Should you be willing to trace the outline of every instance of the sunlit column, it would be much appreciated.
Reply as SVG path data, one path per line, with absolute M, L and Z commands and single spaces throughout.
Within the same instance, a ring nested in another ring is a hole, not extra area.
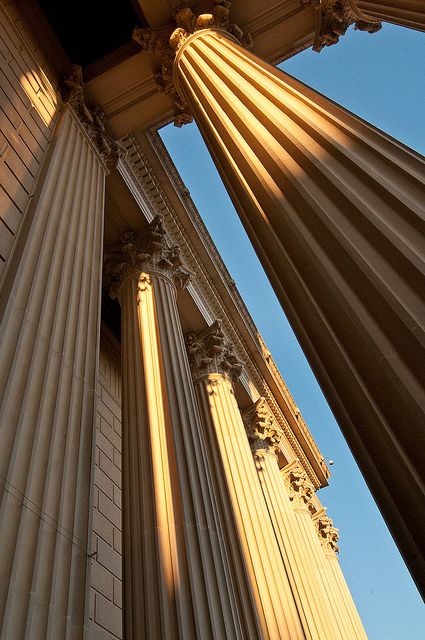
M 280 472 L 277 459 L 278 445 L 282 435 L 268 407 L 266 400 L 262 398 L 243 412 L 243 418 L 253 454 L 255 466 L 271 520 L 302 621 L 306 637 L 318 640 L 333 640 L 340 636 L 340 629 L 326 593 L 326 587 L 320 577 L 317 566 L 322 554 L 314 526 L 307 531 L 296 521 L 299 517 L 294 510 Z M 306 512 L 306 517 L 311 520 L 307 507 L 303 501 L 301 510 Z M 320 554 L 319 560 L 314 558 L 315 554 Z M 312 485 L 308 484 L 308 489 L 312 492 Z
M 349 0 L 355 12 L 358 16 L 366 21 L 372 17 L 384 21 L 422 31 L 425 31 L 425 3 L 421 0 Z
M 90 550 L 87 546 L 91 459 L 99 335 L 103 225 L 106 143 L 101 153 L 93 143 L 102 139 L 102 134 L 88 109 L 83 124 L 78 117 L 82 107 L 82 90 L 73 94 L 72 107 L 64 107 L 44 164 L 44 172 L 25 219 L 17 250 L 10 265 L 1 300 L 0 349 L 0 482 L 1 488 L 0 535 L 0 636 L 5 639 L 44 638 L 82 638 L 84 621 L 85 577 Z
M 121 245 L 107 250 L 105 272 L 112 296 L 117 295 L 121 306 L 122 332 L 123 418 L 123 467 L 124 595 L 125 638 L 129 640 L 185 638 L 241 638 L 234 595 L 226 575 L 228 571 L 214 496 L 210 489 L 209 470 L 205 460 L 198 412 L 176 302 L 176 293 L 188 280 L 189 273 L 182 265 L 178 247 L 170 243 L 161 218 L 157 217 L 139 238 L 130 231 L 123 236 Z
M 324 557 L 323 566 L 323 575 L 329 586 L 328 591 L 331 602 L 343 621 L 346 629 L 346 637 L 354 640 L 367 638 L 366 634 L 347 584 L 341 569 L 337 555 L 339 549 L 337 544 L 339 536 L 338 531 L 333 525 L 332 521 L 326 514 L 325 509 L 321 514 L 317 514 L 314 520 L 317 528 L 317 534 L 321 544 Z
M 244 41 L 237 29 L 217 13 L 195 17 L 187 8 L 177 15 L 178 26 L 169 40 L 175 49 L 174 76 L 181 103 L 187 103 L 196 120 L 254 246 L 373 493 L 419 585 L 425 585 L 425 537 L 416 533 L 425 530 L 425 495 L 422 453 L 425 448 L 425 373 L 424 296 L 425 284 L 424 243 L 425 162 L 422 157 L 322 96 L 243 49 L 222 26 Z
M 234 583 L 238 594 L 239 607 L 244 627 L 244 638 L 292 639 L 309 637 L 304 632 L 260 485 L 239 409 L 234 395 L 233 384 L 240 375 L 242 367 L 223 335 L 220 323 L 216 323 L 200 334 L 190 334 L 187 339 L 189 359 L 192 369 L 198 401 L 204 426 L 207 454 L 217 501 L 221 505 L 226 535 L 225 544 L 231 557 Z
M 324 555 L 317 533 L 316 525 L 313 521 L 311 511 L 312 507 L 311 502 L 314 491 L 313 486 L 299 462 L 295 462 L 282 469 L 282 474 L 286 492 L 289 498 L 298 530 L 298 534 L 303 545 L 303 550 L 311 570 L 315 575 L 320 584 L 320 589 L 326 600 L 328 609 L 331 613 L 334 632 L 334 636 L 346 640 L 360 640 L 366 637 L 353 601 L 346 586 L 347 593 L 352 602 L 351 607 L 357 619 L 355 626 L 352 621 L 352 612 L 347 610 L 346 599 L 346 594 L 342 594 L 340 588 L 336 588 L 335 580 L 331 575 L 331 570 L 328 562 Z M 345 582 L 344 578 L 341 572 L 341 579 Z

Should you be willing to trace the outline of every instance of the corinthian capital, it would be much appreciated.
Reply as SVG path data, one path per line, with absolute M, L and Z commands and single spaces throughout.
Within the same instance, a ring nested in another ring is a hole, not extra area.
M 62 90 L 62 95 L 64 103 L 70 105 L 91 140 L 95 146 L 101 157 L 109 169 L 115 168 L 118 162 L 119 158 L 125 155 L 126 151 L 122 145 L 108 134 L 105 127 L 105 116 L 102 110 L 98 107 L 89 107 L 86 103 L 84 93 L 84 86 L 82 72 L 82 68 L 78 65 L 73 65 L 71 74 L 63 81 Z
M 353 0 L 305 0 L 304 4 L 313 4 L 316 11 L 315 37 L 313 45 L 313 50 L 317 52 L 321 51 L 323 47 L 336 44 L 351 24 L 355 24 L 355 29 L 373 33 L 381 29 L 381 24 L 378 19 L 368 18 L 359 14 Z
M 189 333 L 186 338 L 187 352 L 194 379 L 199 379 L 210 374 L 221 374 L 227 376 L 234 382 L 238 379 L 242 371 L 243 365 L 236 356 L 231 345 L 225 338 L 222 328 L 222 322 L 219 319 L 204 331 L 198 334 L 193 333 Z
M 178 288 L 182 288 L 186 286 L 190 278 L 191 272 L 184 267 L 178 246 L 171 243 L 164 227 L 162 216 L 156 216 L 149 225 L 148 229 L 138 236 L 132 231 L 125 232 L 121 237 L 121 244 L 106 248 L 104 274 L 105 280 L 109 287 L 109 291 L 112 298 L 118 297 L 118 291 L 123 281 L 133 274 L 150 273 L 165 276 L 173 280 Z
M 296 462 L 295 464 L 291 465 L 288 469 L 283 471 L 286 484 L 288 488 L 290 500 L 293 502 L 294 506 L 302 508 L 305 507 L 309 508 L 314 492 L 314 487 L 300 463 Z
M 248 439 L 250 442 L 253 452 L 260 450 L 264 450 L 276 453 L 283 434 L 278 426 L 265 398 L 261 398 L 252 405 L 243 411 L 242 415 L 246 430 Z
M 155 80 L 159 92 L 169 95 L 175 107 L 174 124 L 179 127 L 192 121 L 193 117 L 189 107 L 177 90 L 174 79 L 174 63 L 175 55 L 190 35 L 204 29 L 218 29 L 226 31 L 243 46 L 248 47 L 252 46 L 252 40 L 249 34 L 244 33 L 241 28 L 230 22 L 229 11 L 232 2 L 226 0 L 205 0 L 198 5 L 198 9 L 182 6 L 175 15 L 175 24 L 160 30 L 152 30 L 135 27 L 132 35 L 133 39 L 140 44 L 142 50 L 149 52 L 160 65 L 160 71 L 155 74 Z
M 339 530 L 333 526 L 333 520 L 326 515 L 324 515 L 317 519 L 316 524 L 317 532 L 321 543 L 326 553 L 331 554 L 339 554 L 339 548 L 337 543 L 339 538 Z

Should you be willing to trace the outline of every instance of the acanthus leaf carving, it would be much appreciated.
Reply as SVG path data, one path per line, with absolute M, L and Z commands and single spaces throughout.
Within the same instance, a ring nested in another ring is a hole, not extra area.
M 84 94 L 84 85 L 81 66 L 77 65 L 72 65 L 71 73 L 68 77 L 64 79 L 62 87 L 62 98 L 64 103 L 70 105 L 77 116 L 88 136 L 93 143 L 102 159 L 105 163 L 108 169 L 112 169 L 116 167 L 120 157 L 125 157 L 126 149 L 119 141 L 115 140 L 107 133 L 105 125 L 105 114 L 99 106 L 91 107 L 87 106 Z
M 109 295 L 113 298 L 117 298 L 122 282 L 133 274 L 137 274 L 139 278 L 142 273 L 163 275 L 172 280 L 178 289 L 184 288 L 189 282 L 192 273 L 184 266 L 178 245 L 171 243 L 164 226 L 163 217 L 158 214 L 150 223 L 147 230 L 136 236 L 135 232 L 130 230 L 121 235 L 121 244 L 105 248 L 105 256 L 104 279 L 109 289 Z
M 294 506 L 298 508 L 307 508 L 311 511 L 312 507 L 311 503 L 314 493 L 314 487 L 301 464 L 298 461 L 293 464 L 287 466 L 289 467 L 283 470 L 284 479 L 288 489 L 290 499 Z
M 316 526 L 319 539 L 323 548 L 327 554 L 338 554 L 340 550 L 338 546 L 339 534 L 339 530 L 333 526 L 333 520 L 325 514 L 316 520 Z
M 195 380 L 202 378 L 210 374 L 219 374 L 224 375 L 229 378 L 232 382 L 236 382 L 242 372 L 243 364 L 237 357 L 231 345 L 225 338 L 222 328 L 222 322 L 219 319 L 204 331 L 200 333 L 189 333 L 186 338 L 186 343 L 189 362 Z
M 265 398 L 261 398 L 242 412 L 242 416 L 246 430 L 247 436 L 253 452 L 261 450 L 269 451 L 273 453 L 277 453 L 283 434 L 282 430 L 278 426 Z
M 153 75 L 159 92 L 168 95 L 174 104 L 174 125 L 180 127 L 193 121 L 193 115 L 188 105 L 178 91 L 174 79 L 174 60 L 176 54 L 190 35 L 204 29 L 218 29 L 226 31 L 243 46 L 248 48 L 252 46 L 252 37 L 235 24 L 230 23 L 229 10 L 232 2 L 226 0 L 210 0 L 202 3 L 194 10 L 186 6 L 179 9 L 175 15 L 175 25 L 153 30 L 135 27 L 133 31 L 132 38 L 141 45 L 142 50 L 149 52 L 160 65 L 160 70 Z
M 330 46 L 337 43 L 342 35 L 344 35 L 350 25 L 354 24 L 355 29 L 370 33 L 374 33 L 380 30 L 382 26 L 380 21 L 372 18 L 368 21 L 357 14 L 354 4 L 349 0 L 311 0 L 316 12 L 315 38 L 313 44 L 313 50 L 319 52 L 326 46 Z M 302 4 L 308 4 L 307 1 Z

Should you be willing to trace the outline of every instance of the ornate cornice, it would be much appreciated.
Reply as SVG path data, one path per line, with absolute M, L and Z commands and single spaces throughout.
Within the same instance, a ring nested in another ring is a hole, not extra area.
M 149 52 L 160 65 L 160 71 L 154 75 L 157 87 L 160 93 L 167 94 L 173 102 L 175 110 L 174 115 L 174 124 L 179 127 L 192 121 L 193 116 L 185 100 L 178 91 L 174 78 L 174 64 L 175 56 L 189 37 L 200 30 L 213 29 L 227 32 L 244 47 L 252 47 L 252 40 L 249 34 L 244 33 L 241 28 L 230 22 L 229 11 L 232 2 L 226 0 L 208 0 L 200 3 L 197 10 L 184 6 L 175 13 L 175 24 L 156 30 L 144 29 L 137 27 L 133 30 L 132 38 L 141 46 L 142 50 Z
M 188 284 L 191 272 L 184 267 L 178 245 L 172 244 L 165 229 L 162 216 L 158 215 L 150 222 L 147 230 L 138 236 L 130 230 L 121 235 L 121 244 L 105 248 L 104 280 L 109 289 L 109 293 L 112 298 L 117 298 L 121 285 L 126 279 L 135 274 L 140 278 L 140 274 L 158 274 L 166 277 L 173 281 L 178 288 L 183 288 Z
M 381 21 L 371 18 L 365 21 L 365 16 L 359 13 L 351 0 L 303 0 L 304 5 L 311 4 L 314 6 L 316 14 L 315 19 L 315 36 L 313 44 L 313 51 L 320 52 L 326 46 L 336 44 L 341 36 L 344 35 L 350 25 L 354 24 L 355 29 L 372 33 L 376 32 L 382 28 Z
M 276 422 L 265 398 L 261 398 L 252 405 L 243 411 L 241 413 L 251 447 L 254 453 L 257 451 L 268 451 L 273 453 L 277 453 L 283 433 Z
M 198 380 L 212 374 L 220 374 L 229 378 L 232 382 L 236 382 L 240 376 L 244 364 L 239 360 L 235 354 L 232 346 L 225 338 L 222 328 L 222 321 L 216 320 L 213 324 L 201 333 L 189 333 L 186 337 L 186 343 L 189 362 L 194 379 Z
M 63 103 L 69 105 L 73 110 L 80 122 L 108 169 L 115 169 L 120 158 L 124 156 L 126 152 L 124 147 L 120 142 L 115 140 L 106 132 L 105 123 L 106 118 L 103 111 L 98 107 L 88 107 L 84 95 L 84 85 L 82 75 L 82 68 L 78 65 L 73 65 L 71 75 L 64 79 L 61 91 Z
M 289 497 L 295 508 L 306 508 L 310 509 L 311 500 L 314 494 L 314 487 L 312 483 L 309 479 L 304 469 L 298 460 L 282 470 L 285 483 L 288 489 Z
M 333 521 L 326 514 L 316 519 L 316 527 L 319 539 L 326 554 L 330 555 L 334 555 L 338 554 L 340 550 L 338 546 L 339 534 L 339 530 L 333 526 Z

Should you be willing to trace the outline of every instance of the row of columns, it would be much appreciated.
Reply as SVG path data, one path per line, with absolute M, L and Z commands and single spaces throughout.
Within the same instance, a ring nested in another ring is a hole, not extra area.
M 218 2 L 212 12 L 198 15 L 186 7 L 176 14 L 177 27 L 169 37 L 169 60 L 164 43 L 158 48 L 162 55 L 162 86 L 175 100 L 178 126 L 193 115 L 243 224 L 380 509 L 420 589 L 425 589 L 425 537 L 416 533 L 425 530 L 425 482 L 422 453 L 425 449 L 425 378 L 422 363 L 425 358 L 424 314 L 425 266 L 425 161 L 420 155 L 259 58 L 241 46 L 249 43 L 249 37 L 229 21 L 228 3 Z M 418 20 L 425 17 L 424 2 L 393 0 L 372 3 L 349 1 L 377 17 L 391 7 L 400 18 L 408 4 Z M 145 34 L 136 32 L 135 36 L 145 49 L 152 50 L 152 44 Z
M 183 336 L 176 304 L 177 292 L 189 279 L 177 247 L 170 244 L 161 218 L 155 218 L 141 235 L 125 233 L 120 244 L 107 250 L 105 272 L 111 296 L 118 297 L 122 313 L 124 546 L 125 638 L 177 638 L 270 638 L 330 640 L 338 636 L 354 640 L 365 636 L 360 622 L 355 630 L 349 616 L 355 604 L 336 595 L 339 588 L 324 553 L 310 513 L 299 494 L 313 496 L 312 484 L 306 493 L 300 489 L 301 467 L 288 470 L 289 490 L 281 477 L 274 450 L 281 436 L 262 400 L 242 416 L 233 390 L 242 368 L 218 321 L 201 333 Z

